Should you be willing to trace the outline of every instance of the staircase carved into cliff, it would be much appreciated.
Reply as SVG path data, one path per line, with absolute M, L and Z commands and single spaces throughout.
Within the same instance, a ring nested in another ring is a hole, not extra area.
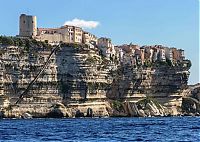
M 22 100 L 25 95 L 27 95 L 28 92 L 32 86 L 37 80 L 43 71 L 44 71 L 48 64 L 51 58 L 51 57 L 56 50 L 61 46 L 59 45 L 57 46 L 53 49 L 48 57 L 46 62 L 45 63 L 42 68 L 35 77 L 29 84 L 25 90 L 19 97 L 19 99 L 14 103 L 17 104 Z

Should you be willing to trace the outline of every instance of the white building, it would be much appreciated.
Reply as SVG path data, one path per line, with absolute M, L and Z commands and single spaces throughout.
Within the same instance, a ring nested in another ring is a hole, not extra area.
M 179 54 L 180 58 L 179 56 L 180 60 L 181 61 L 185 60 L 184 50 L 180 49 L 178 49 Z
M 83 42 L 86 43 L 91 43 L 95 45 L 97 45 L 97 42 L 98 40 L 96 36 L 88 32 L 85 32 L 84 30 L 83 35 Z
M 98 43 L 97 44 L 98 48 L 102 51 L 102 53 L 105 57 L 110 58 L 114 57 L 116 53 L 114 45 L 112 43 L 110 38 L 106 38 L 102 37 L 98 39 Z
M 152 50 L 154 50 L 153 53 L 153 57 L 152 58 L 153 62 L 157 61 L 158 60 L 158 56 L 159 50 L 155 48 Z
M 160 61 L 166 61 L 165 53 L 165 49 L 161 48 L 159 50 L 159 57 Z
M 113 47 L 115 48 L 115 53 L 116 51 L 115 55 L 116 59 L 120 62 L 123 62 L 123 58 L 124 54 L 123 50 L 118 46 Z
M 171 48 L 165 47 L 164 50 L 165 48 L 165 53 L 166 59 L 171 60 L 169 61 L 173 62 L 173 53 Z
M 147 47 L 146 49 L 145 47 L 145 51 L 149 56 L 148 57 L 150 62 L 154 61 L 153 60 L 153 57 L 154 51 L 151 47 Z
M 102 37 L 98 39 L 98 47 L 105 47 L 109 48 L 113 46 L 110 38 L 109 38 Z

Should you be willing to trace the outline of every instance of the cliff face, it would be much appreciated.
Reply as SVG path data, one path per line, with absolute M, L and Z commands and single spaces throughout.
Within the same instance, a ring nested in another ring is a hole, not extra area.
M 149 98 L 153 99 L 157 101 L 164 106 L 164 107 L 169 108 L 168 113 L 171 115 L 176 115 L 181 114 L 181 112 L 180 108 L 182 105 L 182 98 L 184 94 L 184 90 L 187 89 L 187 83 L 189 75 L 189 68 L 179 67 L 170 67 L 165 65 L 161 65 L 158 67 L 149 67 L 139 68 L 127 67 L 127 66 L 119 68 L 114 74 L 113 81 L 111 85 L 111 90 L 108 91 L 107 96 L 109 98 L 116 100 L 116 99 L 120 99 L 126 102 L 134 103 L 136 104 L 141 100 L 145 98 Z
M 105 88 L 107 85 L 109 81 L 110 80 L 106 78 L 108 74 L 108 70 L 102 70 L 101 67 L 104 66 L 101 58 L 98 54 L 98 50 L 94 49 L 89 49 L 86 47 L 82 48 L 82 47 L 73 48 L 75 47 L 62 47 L 62 49 L 58 51 L 57 50 L 56 57 L 57 55 L 56 63 L 58 67 L 57 69 L 58 75 L 58 80 L 60 87 L 60 94 L 62 94 L 64 100 L 67 101 L 78 100 L 82 100 L 96 98 L 105 98 L 106 91 Z M 96 88 L 98 84 L 100 88 Z
M 113 78 L 114 79 L 111 85 L 112 85 L 110 93 L 108 93 L 108 97 L 115 98 L 125 98 L 123 99 L 132 98 L 137 98 L 145 96 L 160 98 L 160 99 L 168 97 L 172 97 L 181 96 L 182 91 L 187 88 L 187 82 L 189 73 L 188 68 L 174 67 L 162 66 L 162 65 L 159 67 L 154 67 L 134 68 L 130 66 L 128 67 L 126 66 L 121 68 L 117 70 Z
M 92 116 L 104 116 L 115 115 L 122 112 L 124 116 L 132 114 L 133 108 L 132 106 L 136 105 L 137 109 L 140 105 L 136 102 L 149 97 L 159 102 L 162 106 L 174 110 L 170 114 L 178 114 L 177 108 L 181 107 L 183 91 L 187 88 L 187 82 L 189 74 L 189 68 L 183 66 L 181 67 L 171 67 L 167 65 L 157 64 L 150 67 L 136 67 L 125 65 L 120 65 L 116 63 L 99 56 L 99 50 L 96 48 L 90 48 L 85 45 L 70 45 L 68 44 L 61 47 L 52 54 L 47 67 L 42 73 L 19 104 L 12 107 L 12 115 L 16 116 L 26 112 L 28 112 L 38 117 L 40 117 L 48 115 L 59 110 L 62 115 L 60 116 Z M 48 59 L 49 55 L 51 54 L 52 48 L 37 46 L 35 45 L 28 48 L 13 46 L 7 46 L 1 47 L 1 68 L 2 72 L 1 79 L 1 94 L 2 108 L 7 107 L 5 102 L 9 100 L 10 104 L 14 104 L 22 92 L 26 89 L 28 85 L 41 70 L 44 64 Z M 112 103 L 117 100 L 120 102 L 121 108 L 117 110 Z M 9 112 L 5 111 L 5 115 L 9 115 Z M 65 104 L 64 108 L 61 104 Z

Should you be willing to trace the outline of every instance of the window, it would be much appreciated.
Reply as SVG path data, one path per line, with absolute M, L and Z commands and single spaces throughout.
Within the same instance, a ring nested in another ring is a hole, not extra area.
M 25 21 L 22 22 L 25 23 Z

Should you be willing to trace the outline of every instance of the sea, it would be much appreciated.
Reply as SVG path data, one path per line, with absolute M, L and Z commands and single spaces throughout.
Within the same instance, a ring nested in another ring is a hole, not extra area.
M 132 117 L 134 118 L 82 118 L 48 119 L 0 119 L 0 141 L 3 142 L 31 142 L 48 141 L 55 142 L 59 141 L 74 142 L 83 142 L 87 141 L 96 142 L 101 142 L 107 141 L 111 142 L 124 141 L 133 141 L 172 142 L 200 142 L 200 117 L 165 117 L 143 118 L 138 118 Z

